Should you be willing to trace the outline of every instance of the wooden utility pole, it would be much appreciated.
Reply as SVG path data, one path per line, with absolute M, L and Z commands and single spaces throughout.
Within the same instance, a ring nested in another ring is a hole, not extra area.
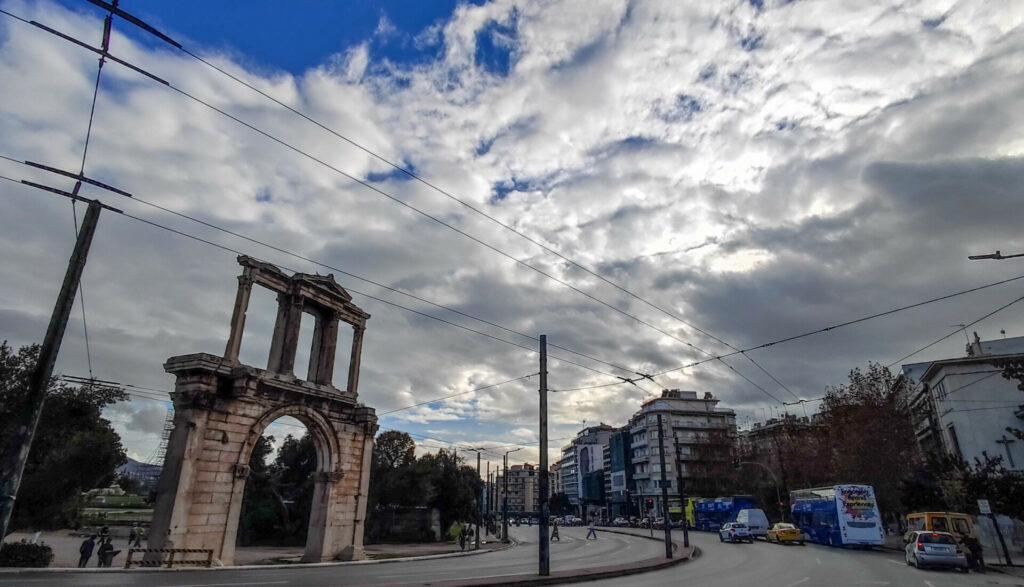
M 539 408 L 539 468 L 539 500 L 540 504 L 539 535 L 539 576 L 549 576 L 550 550 L 548 527 L 550 513 L 548 495 L 549 497 L 548 446 L 547 413 L 547 352 L 546 335 L 540 335 Z
M 661 475 L 660 483 L 661 487 L 662 508 L 665 537 L 666 559 L 673 559 L 671 533 L 671 526 L 669 518 L 667 477 L 666 470 L 666 463 L 664 451 L 664 442 L 662 420 L 662 413 L 657 414 L 657 420 L 659 444 L 659 452 Z
M 45 336 L 37 361 L 30 378 L 28 394 L 24 404 L 16 415 L 13 431 L 4 451 L 3 461 L 0 465 L 0 537 L 6 536 L 22 476 L 42 410 L 47 389 L 59 351 L 87 258 L 102 205 L 94 200 L 89 202 Z

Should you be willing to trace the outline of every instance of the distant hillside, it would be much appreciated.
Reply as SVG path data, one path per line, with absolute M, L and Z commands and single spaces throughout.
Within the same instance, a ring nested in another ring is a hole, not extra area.
M 147 489 L 151 489 L 155 487 L 163 466 L 149 464 L 140 462 L 128 457 L 126 463 L 117 469 L 117 473 L 138 479 L 142 486 Z

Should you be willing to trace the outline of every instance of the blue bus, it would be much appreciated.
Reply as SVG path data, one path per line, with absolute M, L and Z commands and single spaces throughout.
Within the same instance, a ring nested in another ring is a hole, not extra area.
M 865 485 L 839 485 L 835 486 L 795 491 L 790 492 L 792 521 L 803 533 L 805 540 L 832 546 L 855 546 L 862 547 L 881 546 L 884 542 L 884 533 L 873 487 Z
M 723 524 L 735 521 L 739 510 L 756 508 L 755 502 L 751 496 L 732 496 L 704 499 L 700 499 L 694 502 L 694 527 L 699 530 L 710 531 L 718 531 Z

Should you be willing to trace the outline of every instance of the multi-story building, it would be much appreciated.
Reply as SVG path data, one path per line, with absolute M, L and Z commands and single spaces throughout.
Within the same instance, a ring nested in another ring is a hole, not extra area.
M 562 481 L 560 463 L 556 462 L 549 466 L 549 499 L 556 494 L 563 493 Z
M 587 511 L 600 510 L 603 506 L 603 446 L 616 429 L 603 423 L 597 426 L 592 426 L 580 431 L 570 443 L 562 448 L 562 457 L 559 462 L 561 485 L 563 491 L 578 514 L 588 516 Z
M 715 494 L 717 482 L 731 470 L 737 435 L 734 410 L 716 407 L 720 401 L 707 392 L 701 398 L 695 391 L 663 390 L 661 397 L 646 401 L 629 422 L 632 475 L 635 489 L 632 493 L 645 514 L 648 510 L 661 511 L 661 471 L 657 417 L 661 416 L 664 440 L 666 484 L 670 502 L 679 500 L 678 480 L 682 479 L 687 495 L 703 493 Z
M 508 470 L 508 510 L 510 514 L 534 514 L 539 512 L 539 493 L 538 472 L 536 467 L 529 463 L 510 466 Z M 505 488 L 504 479 L 499 475 L 497 483 L 498 495 L 497 505 L 500 512 L 504 506 Z
M 907 394 L 918 442 L 922 450 L 927 453 L 960 457 L 969 463 L 989 457 L 1002 457 L 1004 467 L 1013 470 L 1024 471 L 1024 443 L 1008 433 L 1007 428 L 1024 429 L 1024 396 L 1018 388 L 1018 382 L 1003 378 L 1001 363 L 1024 361 L 1024 336 L 982 342 L 975 332 L 973 341 L 967 345 L 965 357 L 902 365 L 902 375 L 897 382 Z
M 631 443 L 632 435 L 628 429 L 622 429 L 611 436 L 603 448 L 603 461 L 605 488 L 606 518 L 611 519 L 618 516 L 629 517 L 634 511 L 631 507 L 631 493 L 635 491 L 632 476 Z

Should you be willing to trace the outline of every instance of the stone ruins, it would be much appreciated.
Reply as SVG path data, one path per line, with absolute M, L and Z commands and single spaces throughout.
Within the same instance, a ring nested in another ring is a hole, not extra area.
M 319 461 L 303 562 L 361 559 L 372 444 L 378 426 L 374 410 L 357 403 L 362 338 L 369 315 L 353 304 L 351 296 L 329 275 L 287 274 L 275 266 L 243 255 L 237 258 L 242 270 L 224 357 L 202 353 L 170 357 L 163 368 L 177 377 L 173 394 L 174 422 L 160 479 L 149 543 L 150 548 L 210 548 L 223 565 L 233 564 L 237 529 L 252 448 L 270 423 L 286 414 L 301 421 L 313 437 Z M 251 289 L 255 283 L 277 293 L 278 311 L 266 370 L 239 363 L 239 354 Z M 345 390 L 336 388 L 332 381 L 340 321 L 353 327 L 351 357 Z M 316 318 L 308 372 L 304 381 L 293 374 L 303 312 Z

